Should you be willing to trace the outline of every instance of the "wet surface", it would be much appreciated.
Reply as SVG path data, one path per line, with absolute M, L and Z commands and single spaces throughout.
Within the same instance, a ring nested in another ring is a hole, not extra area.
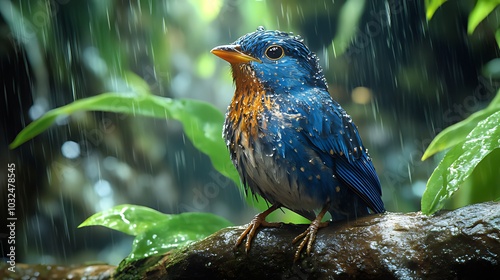
M 390 213 L 365 217 L 353 222 L 336 223 L 319 230 L 313 251 L 310 256 L 303 255 L 295 264 L 293 258 L 296 248 L 290 241 L 308 226 L 285 224 L 280 228 L 265 228 L 260 230 L 253 241 L 251 250 L 246 254 L 243 247 L 234 248 L 234 243 L 244 228 L 243 226 L 224 229 L 206 239 L 177 252 L 168 255 L 159 263 L 161 267 L 166 267 L 165 274 L 182 279 L 194 279 L 206 277 L 249 279 L 265 276 L 281 279 L 326 279 L 331 276 L 337 279 L 348 279 L 354 277 L 365 279 L 464 279 L 472 277 L 486 277 L 500 272 L 500 203 L 485 203 L 468 206 L 451 212 L 442 212 L 434 216 L 425 216 L 417 212 L 408 214 Z

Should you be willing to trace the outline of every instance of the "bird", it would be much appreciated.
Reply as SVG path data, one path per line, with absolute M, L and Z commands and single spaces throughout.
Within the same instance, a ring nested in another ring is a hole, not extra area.
M 299 243 L 293 261 L 298 261 L 305 246 L 307 255 L 311 254 L 318 230 L 333 222 L 345 220 L 353 220 L 366 215 L 385 212 L 380 181 L 368 152 L 362 142 L 357 127 L 343 108 L 329 94 L 327 82 L 317 56 L 306 45 L 300 36 L 277 30 L 267 30 L 261 26 L 255 31 L 244 35 L 231 44 L 217 46 L 210 52 L 230 63 L 235 91 L 226 113 L 223 128 L 223 136 L 229 151 L 231 160 L 238 172 L 247 194 L 249 189 L 254 196 L 259 195 L 271 206 L 265 211 L 256 215 L 235 243 L 238 247 L 246 238 L 245 249 L 247 253 L 250 249 L 252 240 L 260 227 L 279 227 L 282 223 L 266 221 L 266 217 L 277 209 L 286 208 L 310 220 L 310 226 L 291 243 Z M 328 211 L 331 216 L 330 221 L 322 221 Z

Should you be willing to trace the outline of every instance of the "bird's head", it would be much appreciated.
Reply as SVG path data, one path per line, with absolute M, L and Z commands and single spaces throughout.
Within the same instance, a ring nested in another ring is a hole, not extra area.
M 211 52 L 230 63 L 232 68 L 233 76 L 237 88 L 256 81 L 268 90 L 274 91 L 275 93 L 288 92 L 292 92 L 292 89 L 298 89 L 308 87 L 315 87 L 326 90 L 327 85 L 316 55 L 308 49 L 301 38 L 285 32 L 266 30 L 260 26 L 255 32 L 249 33 L 241 37 L 232 44 L 215 47 Z

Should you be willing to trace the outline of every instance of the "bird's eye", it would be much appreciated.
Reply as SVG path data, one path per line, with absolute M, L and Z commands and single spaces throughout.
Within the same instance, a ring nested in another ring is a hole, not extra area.
M 270 46 L 266 49 L 265 54 L 269 59 L 273 60 L 277 60 L 284 56 L 284 51 L 282 47 L 277 45 L 273 45 L 271 46 Z

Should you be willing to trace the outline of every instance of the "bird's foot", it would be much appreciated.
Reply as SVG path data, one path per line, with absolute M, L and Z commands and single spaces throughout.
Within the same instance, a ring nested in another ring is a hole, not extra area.
M 293 239 L 292 243 L 294 244 L 298 242 L 298 241 L 302 239 L 295 253 L 294 258 L 294 262 L 298 260 L 303 249 L 306 245 L 307 244 L 306 252 L 309 255 L 312 249 L 316 236 L 317 232 L 319 228 L 326 227 L 328 224 L 328 222 L 317 222 L 317 220 L 314 220 L 310 225 L 307 230 L 302 233 Z
M 327 211 L 328 207 L 326 205 L 315 219 L 311 223 L 307 229 L 302 233 L 293 239 L 292 243 L 294 244 L 298 242 L 298 241 L 302 239 L 295 253 L 294 258 L 295 263 L 300 257 L 303 248 L 307 245 L 306 249 L 306 253 L 309 255 L 312 249 L 316 236 L 318 229 L 328 226 L 329 222 L 320 222 Z
M 251 246 L 251 242 L 256 233 L 257 229 L 261 226 L 268 227 L 280 227 L 283 223 L 273 222 L 267 222 L 265 219 L 268 215 L 279 207 L 278 205 L 274 205 L 265 211 L 255 216 L 249 224 L 246 230 L 241 234 L 236 243 L 235 247 L 239 246 L 243 241 L 246 237 L 247 239 L 245 243 L 245 252 L 249 251 Z

